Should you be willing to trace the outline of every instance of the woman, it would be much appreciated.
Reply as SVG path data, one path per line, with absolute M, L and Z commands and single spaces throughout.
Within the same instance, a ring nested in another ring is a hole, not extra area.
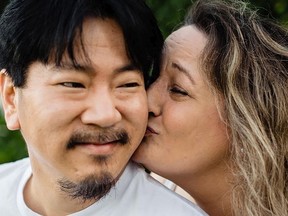
M 150 115 L 146 137 L 134 156 L 134 160 L 142 164 L 150 170 L 171 180 L 188 192 L 209 215 L 216 216 L 234 215 L 245 216 L 283 216 L 288 214 L 288 164 L 287 160 L 288 154 L 288 31 L 269 21 L 258 17 L 254 11 L 250 10 L 244 2 L 234 1 L 200 0 L 194 4 L 184 26 L 170 35 L 166 40 L 160 76 L 148 91 Z

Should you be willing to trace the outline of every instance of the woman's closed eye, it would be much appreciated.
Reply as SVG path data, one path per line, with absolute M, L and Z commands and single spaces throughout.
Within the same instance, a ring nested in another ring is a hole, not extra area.
M 175 95 L 184 96 L 189 96 L 189 94 L 184 90 L 176 86 L 172 86 L 174 87 L 170 87 L 169 90 L 170 93 Z
M 84 88 L 86 87 L 82 84 L 77 82 L 63 82 L 59 84 L 63 86 L 65 87 L 72 88 Z

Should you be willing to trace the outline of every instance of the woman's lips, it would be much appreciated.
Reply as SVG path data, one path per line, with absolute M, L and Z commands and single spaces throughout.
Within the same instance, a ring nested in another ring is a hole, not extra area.
M 146 136 L 156 134 L 158 134 L 152 127 L 148 126 L 146 129 L 145 137 Z

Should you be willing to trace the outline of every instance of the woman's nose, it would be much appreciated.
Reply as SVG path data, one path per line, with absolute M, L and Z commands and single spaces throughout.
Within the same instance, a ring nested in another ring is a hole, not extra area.
M 148 106 L 149 116 L 153 116 L 155 117 L 161 115 L 163 102 L 165 95 L 164 97 L 165 91 L 165 86 L 162 80 L 158 79 L 151 85 L 147 91 L 148 99 Z

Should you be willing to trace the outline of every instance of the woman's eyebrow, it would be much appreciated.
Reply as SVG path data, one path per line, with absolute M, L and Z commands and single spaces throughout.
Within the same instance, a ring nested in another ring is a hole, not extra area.
M 182 65 L 178 63 L 172 62 L 171 66 L 176 69 L 180 72 L 184 73 L 186 75 L 193 85 L 196 85 L 196 83 L 192 76 L 191 77 L 191 73 L 189 73 L 189 70 Z

